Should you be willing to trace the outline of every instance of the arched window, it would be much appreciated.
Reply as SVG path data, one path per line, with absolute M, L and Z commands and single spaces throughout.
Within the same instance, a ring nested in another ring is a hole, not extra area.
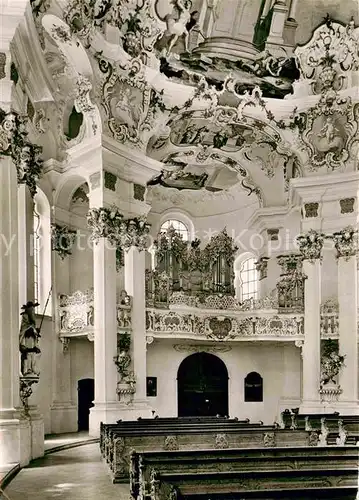
M 38 301 L 40 305 L 38 309 L 39 314 L 43 313 L 47 301 L 46 315 L 51 315 L 51 300 L 48 300 L 51 288 L 51 233 L 50 206 L 46 196 L 39 188 L 34 198 L 33 223 L 33 249 L 34 281 L 34 298 Z
M 243 301 L 247 299 L 258 299 L 258 284 L 259 282 L 258 277 L 258 273 L 255 264 L 256 260 L 253 256 L 243 261 L 240 270 L 239 274 L 241 291 L 241 300 Z
M 244 398 L 245 402 L 263 402 L 263 380 L 260 374 L 256 372 L 251 372 L 245 377 L 244 386 Z
M 184 241 L 188 241 L 189 239 L 189 231 L 186 225 L 181 221 L 174 219 L 169 219 L 162 223 L 160 230 L 162 232 L 164 232 L 171 227 L 179 234 L 181 235 Z
M 40 216 L 36 210 L 36 204 L 34 204 L 33 217 L 33 246 L 34 268 L 34 300 L 40 300 L 41 267 L 40 246 Z

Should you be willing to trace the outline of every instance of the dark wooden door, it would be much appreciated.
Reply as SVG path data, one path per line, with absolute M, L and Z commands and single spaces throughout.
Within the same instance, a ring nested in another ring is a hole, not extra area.
M 78 381 L 78 431 L 83 431 L 89 429 L 89 418 L 90 408 L 94 406 L 93 404 L 94 396 L 94 379 L 83 379 Z
M 228 373 L 225 365 L 221 359 L 211 354 L 205 353 L 196 353 L 186 358 L 181 364 L 178 371 L 178 416 L 213 416 L 218 415 L 223 416 L 228 415 Z

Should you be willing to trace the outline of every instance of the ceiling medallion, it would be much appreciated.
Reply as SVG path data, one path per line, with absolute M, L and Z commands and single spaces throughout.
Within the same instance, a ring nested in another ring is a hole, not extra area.
M 335 170 L 339 168 L 344 168 L 346 162 L 349 158 L 352 145 L 359 139 L 357 135 L 359 115 L 359 105 L 353 106 L 350 97 L 340 97 L 334 90 L 330 90 L 322 96 L 316 106 L 306 112 L 303 130 L 301 132 L 301 138 L 305 145 L 310 159 L 309 164 L 310 170 L 317 170 L 322 167 L 327 167 L 328 170 Z

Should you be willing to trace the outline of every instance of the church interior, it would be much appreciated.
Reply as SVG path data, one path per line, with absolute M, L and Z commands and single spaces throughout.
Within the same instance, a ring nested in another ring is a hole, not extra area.
M 359 37 L 359 5 L 355 0 L 1 0 L 0 95 L 0 497 L 9 500 L 60 498 L 86 500 L 116 498 L 137 500 L 358 499 L 359 399 L 358 393 Z

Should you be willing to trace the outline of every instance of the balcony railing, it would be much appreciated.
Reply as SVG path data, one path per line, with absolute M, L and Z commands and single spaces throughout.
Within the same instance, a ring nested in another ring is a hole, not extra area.
M 87 336 L 92 341 L 94 337 L 94 297 L 93 288 L 84 292 L 79 290 L 70 295 L 62 294 L 58 296 L 58 331 L 60 338 L 68 338 L 82 336 Z M 119 333 L 126 332 L 130 332 L 132 328 L 132 319 L 131 315 L 132 309 L 132 298 L 124 291 L 122 291 L 117 303 L 117 327 Z
M 169 338 L 189 338 L 201 340 L 259 340 L 263 339 L 282 340 L 304 340 L 304 313 L 280 312 L 276 291 L 273 291 L 269 296 L 256 300 L 247 300 L 242 303 L 230 295 L 214 294 L 202 297 L 188 295 L 183 292 L 173 292 L 166 307 L 146 307 L 146 332 L 148 337 Z M 94 340 L 94 304 L 93 289 L 84 292 L 77 291 L 70 295 L 60 294 L 57 313 L 59 319 L 58 330 L 60 339 L 69 339 L 73 337 L 88 336 L 89 340 Z M 321 339 L 337 339 L 339 334 L 338 303 L 331 298 L 321 305 Z M 118 334 L 132 331 L 132 298 L 123 290 L 117 304 L 117 320 Z

